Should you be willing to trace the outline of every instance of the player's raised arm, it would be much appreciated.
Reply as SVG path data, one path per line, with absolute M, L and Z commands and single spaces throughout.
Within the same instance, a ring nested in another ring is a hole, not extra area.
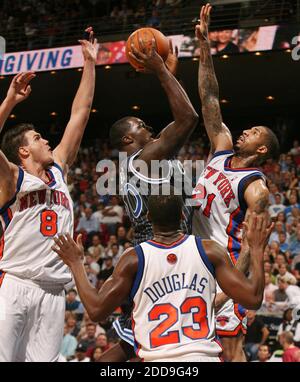
M 59 163 L 65 171 L 73 163 L 76 158 L 80 145 L 89 117 L 94 96 L 95 84 L 95 66 L 97 58 L 97 49 L 98 51 L 97 39 L 94 39 L 92 27 L 86 29 L 86 31 L 89 35 L 89 41 L 85 40 L 79 40 L 82 47 L 82 51 L 84 59 L 84 64 L 82 77 L 79 88 L 77 92 L 72 105 L 71 116 L 66 128 L 62 139 L 60 143 L 53 152 L 54 154 L 55 161 Z
M 248 309 L 259 309 L 263 298 L 264 284 L 264 271 L 263 264 L 264 250 L 274 225 L 269 226 L 268 214 L 257 215 L 254 211 L 249 217 L 248 223 L 244 223 L 250 250 L 250 275 L 247 279 L 244 274 L 235 268 L 231 263 L 225 250 L 217 244 L 212 242 L 203 242 L 204 247 L 209 258 L 215 268 L 216 278 L 221 288 L 228 296 Z
M 157 53 L 154 48 L 154 42 L 151 50 L 147 52 L 144 46 L 143 51 L 137 51 L 133 45 L 131 54 L 145 69 L 145 71 L 155 73 L 167 95 L 174 119 L 174 121 L 165 128 L 161 133 L 159 139 L 147 144 L 138 158 L 147 162 L 154 159 L 164 159 L 175 155 L 193 131 L 198 122 L 198 116 L 191 103 L 186 93 L 174 76 L 168 69 L 162 59 Z M 139 44 L 143 47 L 143 42 L 141 39 Z
M 8 91 L 6 97 L 0 107 L 0 133 L 6 121 L 15 106 L 19 103 L 27 99 L 31 92 L 31 87 L 29 84 L 32 79 L 36 76 L 33 72 L 21 72 L 14 77 L 11 83 Z
M 16 187 L 18 174 L 19 171 L 17 166 L 10 162 L 8 160 L 1 149 L 0 151 L 0 209 L 3 208 L 5 204 L 9 202 L 13 197 L 16 191 Z
M 198 85 L 202 106 L 202 113 L 205 127 L 211 143 L 211 152 L 213 153 L 217 151 L 232 150 L 233 146 L 231 133 L 224 123 L 222 123 L 222 118 L 219 100 L 219 88 L 216 76 L 215 74 L 208 36 L 208 27 L 211 8 L 210 4 L 207 4 L 201 8 L 200 19 L 200 23 L 196 27 L 195 33 L 199 41 L 200 47 L 199 72 L 198 77 Z
M 97 322 L 102 320 L 111 314 L 114 310 L 120 306 L 129 295 L 132 288 L 137 270 L 138 258 L 133 248 L 128 248 L 118 262 L 111 276 L 103 285 L 99 293 L 90 283 L 87 277 L 82 260 L 84 253 L 81 243 L 80 235 L 76 244 L 72 238 L 68 235 L 60 235 L 59 238 L 54 239 L 56 244 L 53 249 L 70 268 L 75 280 L 76 285 L 80 298 L 92 321 Z

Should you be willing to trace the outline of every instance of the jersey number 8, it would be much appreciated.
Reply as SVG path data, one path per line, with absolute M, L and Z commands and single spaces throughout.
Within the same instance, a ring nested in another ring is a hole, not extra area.
M 56 235 L 57 233 L 57 214 L 55 211 L 49 210 L 45 210 L 41 212 L 40 216 L 41 220 L 40 231 L 44 237 L 52 237 Z

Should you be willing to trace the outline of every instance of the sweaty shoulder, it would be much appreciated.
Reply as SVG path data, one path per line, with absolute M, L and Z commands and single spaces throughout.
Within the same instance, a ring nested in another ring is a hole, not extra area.
M 136 273 L 138 265 L 138 257 L 134 248 L 135 247 L 131 247 L 127 249 L 123 252 L 123 253 L 119 260 L 118 265 L 118 267 L 120 267 L 123 269 L 129 270 L 131 274 L 132 273 Z
M 246 188 L 244 193 L 244 197 L 248 207 L 251 211 L 254 211 L 258 213 L 264 212 L 267 208 L 269 203 L 269 191 L 263 179 L 257 179 L 250 183 Z
M 225 249 L 225 248 L 220 245 L 215 241 L 211 240 L 202 240 L 202 244 L 206 254 L 208 258 L 211 262 L 214 265 L 218 265 L 224 261 L 225 261 L 227 257 L 227 253 Z

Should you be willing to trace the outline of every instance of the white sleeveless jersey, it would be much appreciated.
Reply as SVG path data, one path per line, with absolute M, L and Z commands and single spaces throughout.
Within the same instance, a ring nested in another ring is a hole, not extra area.
M 30 279 L 37 282 L 58 283 L 62 285 L 71 281 L 71 275 L 68 268 L 51 248 L 55 244 L 53 239 L 57 234 L 64 233 L 73 234 L 73 204 L 66 184 L 59 166 L 55 164 L 46 172 L 50 180 L 47 184 L 40 179 L 19 168 L 19 176 L 17 184 L 17 191 L 13 199 L 0 210 L 0 221 L 3 233 L 1 238 L 0 253 L 0 271 L 22 278 Z
M 231 160 L 234 152 L 230 150 L 217 152 L 207 165 L 198 181 L 193 193 L 193 205 L 199 210 L 194 212 L 193 223 L 193 234 L 198 235 L 202 238 L 214 240 L 227 249 L 231 260 L 235 264 L 238 258 L 241 246 L 241 230 L 247 207 L 244 198 L 244 189 L 246 184 L 251 180 L 262 178 L 265 179 L 264 175 L 256 168 L 231 168 Z
M 214 274 L 214 268 L 207 257 L 202 245 L 201 239 L 190 235 L 184 235 L 180 240 L 168 246 L 150 240 L 135 247 L 138 258 L 138 272 L 131 293 L 134 305 L 132 316 L 132 326 L 134 335 L 135 349 L 137 355 L 146 361 L 153 361 L 174 359 L 179 361 L 186 356 L 204 356 L 217 357 L 223 349 L 215 339 L 214 303 L 216 284 Z

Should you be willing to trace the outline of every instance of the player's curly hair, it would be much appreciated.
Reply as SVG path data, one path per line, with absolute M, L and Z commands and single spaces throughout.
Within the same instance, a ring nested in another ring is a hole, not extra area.
M 27 123 L 23 123 L 7 130 L 3 136 L 1 143 L 1 149 L 9 161 L 17 165 L 21 165 L 21 160 L 18 153 L 20 147 L 28 144 L 27 140 L 25 136 L 27 131 L 35 130 L 34 125 Z

